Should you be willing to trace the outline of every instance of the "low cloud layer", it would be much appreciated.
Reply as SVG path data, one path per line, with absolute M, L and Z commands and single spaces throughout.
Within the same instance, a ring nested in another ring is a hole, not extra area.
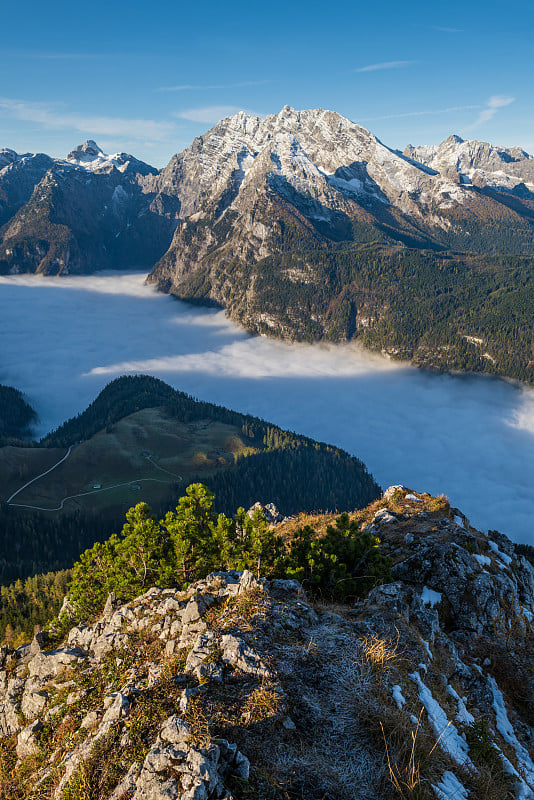
M 362 352 L 357 346 L 291 345 L 265 338 L 250 337 L 227 320 L 222 311 L 194 309 L 143 285 L 144 275 L 100 275 L 94 277 L 55 279 L 20 276 L 0 279 L 0 381 L 22 389 L 40 414 L 39 436 L 85 408 L 110 379 L 126 372 L 148 372 L 197 397 L 257 415 L 286 427 L 343 447 L 364 460 L 382 486 L 401 482 L 417 490 L 446 494 L 478 527 L 500 529 L 518 540 L 534 543 L 534 498 L 529 477 L 534 473 L 534 392 L 495 379 L 432 375 Z

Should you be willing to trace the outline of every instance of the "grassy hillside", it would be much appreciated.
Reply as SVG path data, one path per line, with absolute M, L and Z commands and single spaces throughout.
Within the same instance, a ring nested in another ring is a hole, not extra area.
M 34 448 L 7 446 L 0 449 L 0 583 L 5 583 L 40 572 L 68 568 L 83 550 L 121 528 L 127 508 L 144 500 L 160 515 L 174 507 L 187 484 L 200 481 L 216 494 L 218 510 L 233 513 L 238 506 L 248 507 L 257 500 L 276 503 L 284 515 L 303 510 L 343 510 L 365 505 L 379 495 L 379 487 L 361 462 L 340 449 L 288 432 L 254 417 L 195 400 L 148 376 L 121 377 L 108 385 L 85 412 L 68 421 Z

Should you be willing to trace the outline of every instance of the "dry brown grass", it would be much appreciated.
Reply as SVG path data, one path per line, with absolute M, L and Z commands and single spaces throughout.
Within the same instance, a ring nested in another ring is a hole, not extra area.
M 183 719 L 189 724 L 191 731 L 191 736 L 193 744 L 200 749 L 209 745 L 211 732 L 210 718 L 206 715 L 204 707 L 204 696 L 200 694 L 190 699 L 186 710 L 183 715 Z
M 397 628 L 397 635 L 396 640 L 382 638 L 373 633 L 360 641 L 360 646 L 366 660 L 374 670 L 381 672 L 387 671 L 399 658 L 403 651 L 399 651 L 400 637 L 400 633 Z
M 316 532 L 317 537 L 325 536 L 328 525 L 333 524 L 337 515 L 335 514 L 319 514 L 301 513 L 296 517 L 276 527 L 276 534 L 281 536 L 284 542 L 292 541 L 298 531 L 302 528 L 308 525 Z
M 164 644 L 157 633 L 153 633 L 150 629 L 146 628 L 140 631 L 136 631 L 132 636 L 128 647 L 132 651 L 139 651 L 142 658 L 147 661 L 158 661 L 162 659 L 163 654 Z
M 420 739 L 419 735 L 423 708 L 421 709 L 415 730 L 410 730 L 405 744 L 402 748 L 398 758 L 392 760 L 383 723 L 380 724 L 385 747 L 390 782 L 397 796 L 406 800 L 425 800 L 430 797 L 434 798 L 434 793 L 431 788 L 429 779 L 422 776 L 422 770 L 425 764 L 430 761 L 446 729 L 446 727 L 428 751 L 425 747 L 422 753 L 419 745 Z
M 380 724 L 385 746 L 390 782 L 399 796 L 403 798 L 415 798 L 421 793 L 423 784 L 421 774 L 421 765 L 416 753 L 416 745 L 423 709 L 421 709 L 415 731 L 410 731 L 411 747 L 409 748 L 408 757 L 404 762 L 392 761 L 384 728 L 382 721 Z
M 436 514 L 450 516 L 451 512 L 449 501 L 444 495 L 435 496 L 425 493 L 417 493 L 407 487 L 405 491 L 399 491 L 394 494 L 386 501 L 383 497 L 378 499 L 363 509 L 358 510 L 351 515 L 351 519 L 356 519 L 362 527 L 372 522 L 376 512 L 383 508 L 387 508 L 392 512 L 396 514 L 407 514 L 411 516 L 419 515 L 422 511 L 431 514 Z M 412 501 L 404 499 L 406 494 L 413 494 L 419 498 L 420 502 Z
M 207 611 L 203 618 L 209 630 L 219 632 L 227 630 L 233 630 L 237 628 L 242 631 L 252 631 L 262 619 L 266 618 L 270 611 L 272 602 L 270 596 L 257 587 L 243 592 L 236 597 L 229 597 L 226 603 L 214 605 Z
M 251 722 L 261 721 L 278 715 L 280 708 L 280 698 L 275 686 L 270 683 L 264 683 L 253 690 L 247 697 L 244 705 L 242 718 L 247 724 Z

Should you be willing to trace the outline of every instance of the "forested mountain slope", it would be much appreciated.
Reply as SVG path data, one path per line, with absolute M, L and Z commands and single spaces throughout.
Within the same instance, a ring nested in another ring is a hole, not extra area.
M 84 412 L 44 438 L 39 447 L 18 447 L 11 445 L 0 449 L 0 476 L 2 487 L 0 511 L 0 583 L 7 583 L 27 576 L 70 567 L 82 550 L 120 528 L 126 511 L 133 503 L 148 500 L 158 514 L 174 507 L 186 484 L 200 479 L 217 495 L 218 510 L 229 512 L 240 506 L 248 507 L 258 499 L 275 503 L 285 515 L 301 510 L 344 510 L 367 503 L 378 495 L 380 489 L 361 461 L 338 448 L 284 430 L 263 420 L 196 400 L 150 376 L 126 376 L 112 381 Z M 55 468 L 19 492 L 7 505 L 6 500 L 22 486 L 51 467 Z M 68 453 L 67 459 L 54 467 Z

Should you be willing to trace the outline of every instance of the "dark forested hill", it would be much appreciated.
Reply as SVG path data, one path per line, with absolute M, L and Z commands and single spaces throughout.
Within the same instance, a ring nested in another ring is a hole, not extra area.
M 84 549 L 123 527 L 124 510 L 135 502 L 149 501 L 157 514 L 174 507 L 187 484 L 199 480 L 216 494 L 218 510 L 233 513 L 238 506 L 248 507 L 257 500 L 276 503 L 284 515 L 300 511 L 345 510 L 366 505 L 380 494 L 378 486 L 361 461 L 336 447 L 286 431 L 260 419 L 194 399 L 149 376 L 131 376 L 115 379 L 104 389 L 86 411 L 66 423 L 43 439 L 39 448 L 0 448 L 0 474 L 8 474 L 14 463 L 25 477 L 7 491 L 4 484 L 2 500 L 34 475 L 53 465 L 69 446 L 74 445 L 68 460 L 13 499 L 18 505 L 0 504 L 0 584 L 35 574 L 69 567 Z M 121 426 L 134 433 L 131 460 L 119 462 L 115 451 L 125 452 L 129 441 Z M 94 476 L 97 469 L 104 471 L 96 485 Z M 59 503 L 67 495 L 73 497 L 67 503 Z M 41 461 L 49 453 L 50 464 Z M 51 509 L 44 512 L 30 506 Z
M 13 387 L 0 385 L 0 446 L 5 439 L 14 438 L 19 438 L 28 434 L 29 427 L 36 418 L 36 414 L 29 404 L 25 401 L 21 392 Z

